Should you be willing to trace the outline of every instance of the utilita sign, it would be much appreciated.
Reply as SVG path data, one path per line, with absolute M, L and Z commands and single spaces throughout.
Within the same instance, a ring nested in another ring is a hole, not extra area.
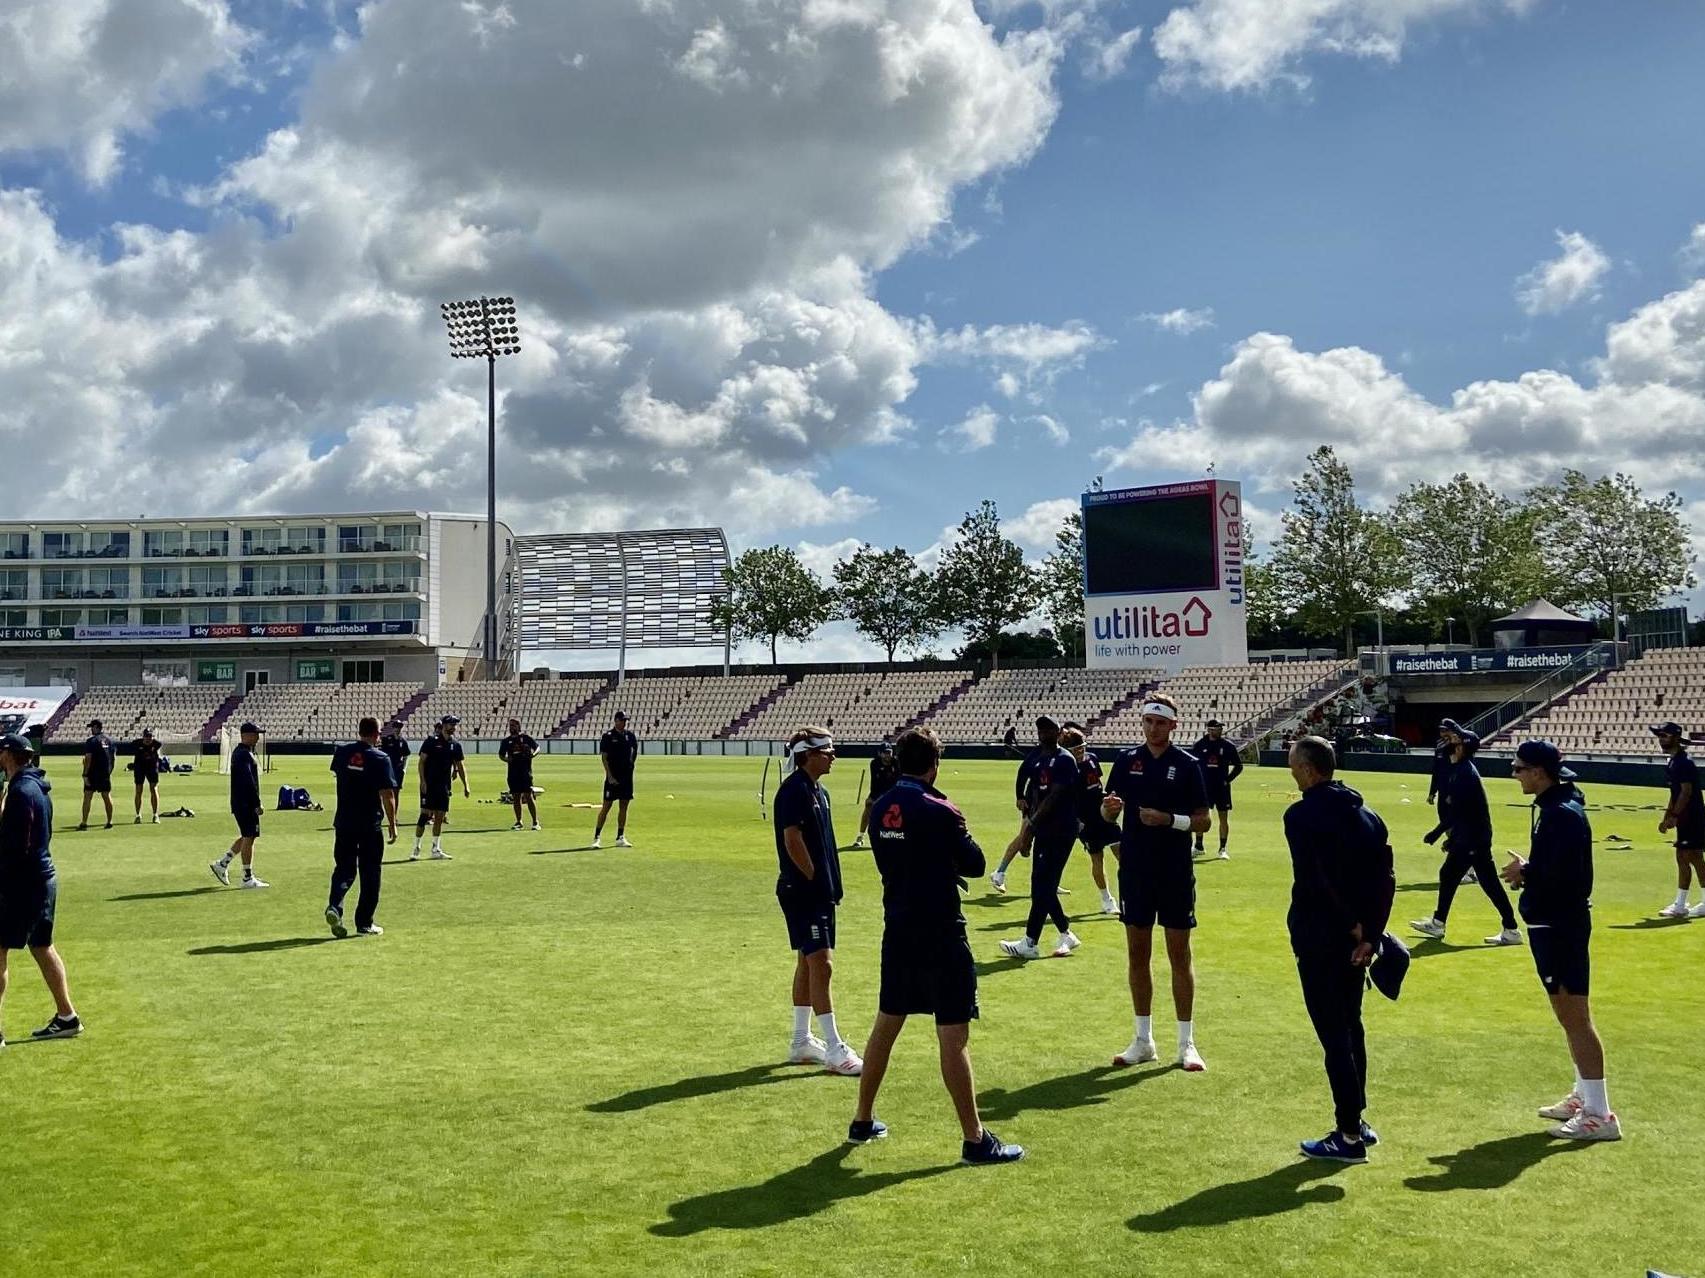
M 1172 674 L 1186 666 L 1242 664 L 1248 661 L 1240 484 L 1206 479 L 1196 482 L 1084 494 L 1086 558 L 1085 609 L 1087 665 L 1097 669 L 1160 669 Z

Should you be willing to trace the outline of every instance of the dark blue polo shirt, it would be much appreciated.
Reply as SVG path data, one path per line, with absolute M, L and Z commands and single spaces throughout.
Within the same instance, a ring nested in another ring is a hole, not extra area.
M 0 898 L 11 892 L 22 898 L 34 898 L 56 872 L 50 853 L 53 813 L 49 783 L 40 767 L 27 767 L 18 772 L 8 788 L 4 808 L 0 815 Z
M 358 741 L 337 748 L 329 768 L 337 777 L 337 803 L 333 827 L 341 831 L 360 832 L 379 828 L 384 823 L 384 811 L 380 796 L 383 790 L 397 790 L 397 782 L 392 773 L 389 759 L 377 746 Z
M 1705 827 L 1705 796 L 1701 795 L 1699 774 L 1695 761 L 1683 750 L 1669 756 L 1666 766 L 1666 777 L 1672 804 L 1679 795 L 1682 784 L 1690 784 L 1693 788 L 1688 804 L 1677 816 L 1677 823 L 1691 831 Z
M 877 796 L 881 800 L 871 813 L 872 850 L 883 884 L 884 921 L 890 934 L 909 939 L 948 938 L 965 934 L 959 894 L 959 879 L 981 876 L 985 868 L 985 856 L 968 831 L 964 816 L 944 795 L 917 778 L 905 778 Z
M 1077 803 L 1080 784 L 1078 761 L 1064 747 L 1057 747 L 1052 751 L 1036 750 L 1026 762 L 1031 765 L 1026 796 L 1033 831 L 1038 837 L 1074 839 L 1078 831 Z M 1035 820 L 1045 798 L 1054 790 L 1063 790 L 1045 818 L 1039 823 Z
M 103 779 L 110 780 L 115 767 L 116 751 L 112 741 L 104 733 L 90 736 L 85 743 L 84 752 L 89 758 L 89 768 L 86 775 L 89 780 Z
M 607 763 L 612 780 L 623 781 L 630 779 L 634 773 L 638 751 L 637 736 L 627 729 L 611 729 L 602 734 L 599 747 L 600 753 Z
M 1203 771 L 1204 780 L 1211 794 L 1226 789 L 1244 769 L 1237 749 L 1231 741 L 1223 737 L 1216 739 L 1204 735 L 1195 745 L 1191 752 L 1196 756 Z
M 452 781 L 454 765 L 464 759 L 462 744 L 453 738 L 446 738 L 435 735 L 424 740 L 418 754 L 423 766 L 426 785 L 433 787 L 448 787 Z
M 251 814 L 261 807 L 258 766 L 252 750 L 247 744 L 239 743 L 233 750 L 231 755 L 230 794 L 231 809 L 234 813 Z
M 1147 807 L 1185 816 L 1208 806 L 1206 786 L 1197 759 L 1171 743 L 1157 758 L 1146 745 L 1119 753 L 1106 780 L 1106 793 L 1117 795 L 1123 801 L 1121 855 L 1156 856 L 1175 855 L 1190 859 L 1192 834 L 1167 826 L 1149 827 L 1140 822 L 1137 809 Z
M 832 824 L 829 793 L 820 785 L 814 784 L 804 770 L 796 768 L 778 787 L 773 808 L 773 819 L 779 871 L 777 895 L 804 900 L 816 900 L 838 905 L 842 897 L 842 885 L 837 843 Z M 791 826 L 799 827 L 814 869 L 814 879 L 806 880 L 787 852 L 784 831 Z

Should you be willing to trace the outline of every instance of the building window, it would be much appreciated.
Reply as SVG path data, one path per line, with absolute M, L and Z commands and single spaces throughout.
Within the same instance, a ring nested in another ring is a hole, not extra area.
M 129 608 L 94 608 L 87 611 L 88 624 L 100 626 L 121 626 L 129 624 L 130 616 Z
M 42 599 L 80 599 L 85 588 L 85 575 L 82 569 L 44 569 L 41 574 L 42 582 Z
M 318 595 L 326 593 L 324 565 L 320 563 L 292 564 L 287 567 L 284 584 L 288 593 Z
M 184 580 L 184 569 L 177 567 L 143 567 L 142 572 L 142 586 L 141 597 L 146 598 L 179 598 L 185 593 Z
M 360 524 L 358 525 L 340 525 L 338 531 L 338 549 L 340 553 L 369 552 L 375 549 L 375 544 L 379 539 L 380 526 L 372 524 Z
M 190 679 L 190 663 L 186 660 L 175 661 L 165 660 L 144 660 L 141 672 L 141 681 L 143 685 L 157 687 L 175 687 L 188 686 Z
M 81 532 L 71 532 L 67 531 L 55 532 L 51 531 L 43 533 L 43 557 L 50 559 L 75 558 L 81 556 L 85 546 L 85 535 Z
M 41 612 L 40 624 L 45 627 L 53 627 L 74 626 L 82 624 L 82 609 L 43 608 Z
M 282 541 L 287 553 L 320 555 L 325 553 L 326 531 L 324 527 L 312 526 L 297 526 L 284 529 Z
M 225 566 L 193 566 L 187 569 L 187 587 L 192 595 L 200 597 L 224 597 L 228 590 L 228 575 Z
M 185 549 L 185 533 L 181 530 L 149 530 L 144 532 L 144 557 L 182 557 Z
M 0 559 L 26 559 L 30 557 L 30 537 L 29 533 L 9 532 L 0 534 Z
M 24 627 L 28 625 L 28 614 L 26 609 L 0 609 L 0 627 Z
M 397 601 L 383 604 L 383 620 L 420 620 L 420 606 L 418 601 Z
M 314 604 L 292 604 L 282 606 L 282 620 L 289 622 L 322 622 L 325 618 L 325 605 L 316 603 Z
M 126 558 L 130 555 L 131 535 L 127 529 L 89 532 L 87 539 L 87 552 L 91 557 L 110 558 Z
M 0 687 L 20 687 L 25 686 L 25 668 L 21 666 L 0 666 Z
M 385 524 L 380 531 L 380 539 L 382 543 L 377 548 L 381 550 L 402 551 L 415 551 L 420 549 L 420 525 L 416 523 Z
M 147 626 L 176 626 L 184 624 L 184 610 L 180 607 L 161 608 L 157 607 L 143 607 L 141 611 L 141 624 Z
M 0 601 L 21 600 L 29 597 L 29 573 L 24 570 L 0 570 Z
M 343 661 L 343 683 L 372 683 L 383 682 L 385 677 L 384 672 L 385 664 L 383 660 L 360 659 Z
M 185 619 L 188 624 L 219 624 L 227 622 L 230 609 L 225 605 L 208 605 L 188 608 L 184 609 Z
M 279 526 L 255 529 L 246 528 L 241 531 L 242 553 L 246 555 L 279 555 L 284 544 L 284 529 Z
M 227 557 L 229 553 L 229 531 L 225 529 L 190 530 L 187 535 L 187 554 L 192 556 L 207 557 Z
M 88 589 L 93 593 L 92 597 L 98 597 L 104 599 L 128 599 L 130 594 L 130 572 L 128 568 L 95 568 L 88 571 Z

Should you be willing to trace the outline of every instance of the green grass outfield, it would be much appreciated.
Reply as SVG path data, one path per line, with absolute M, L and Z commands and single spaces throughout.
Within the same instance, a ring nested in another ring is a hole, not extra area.
M 1588 787 L 1599 844 L 1594 999 L 1625 1141 L 1586 1148 L 1548 1140 L 1534 1110 L 1567 1090 L 1568 1062 L 1526 951 L 1481 948 L 1496 919 L 1476 888 L 1458 895 L 1449 946 L 1425 942 L 1399 1005 L 1369 995 L 1370 1116 L 1385 1140 L 1364 1168 L 1305 1163 L 1295 1145 L 1330 1126 L 1329 1095 L 1284 939 L 1289 872 L 1279 827 L 1289 776 L 1258 769 L 1239 782 L 1232 862 L 1200 866 L 1197 1035 L 1210 1072 L 1108 1068 L 1131 1031 L 1120 926 L 1099 917 L 1081 851 L 1066 874 L 1084 945 L 1074 958 L 1017 965 L 995 949 L 1022 924 L 1028 875 L 1021 862 L 1006 899 L 977 884 L 965 910 L 984 976 L 972 1049 L 987 1122 L 1031 1153 L 1014 1168 L 963 1168 L 927 1022 L 907 1028 L 878 1108 L 893 1137 L 863 1148 L 842 1145 L 857 1083 L 787 1066 L 790 958 L 773 896 L 774 846 L 756 805 L 760 761 L 644 758 L 629 850 L 585 851 L 593 814 L 564 805 L 597 796 L 595 760 L 540 759 L 545 832 L 510 833 L 508 808 L 456 799 L 447 863 L 388 864 L 378 938 L 331 941 L 322 922 L 331 814 L 268 813 L 258 863 L 270 892 L 218 889 L 205 867 L 233 835 L 218 774 L 172 780 L 162 797 L 197 809 L 198 819 L 77 834 L 73 769 L 58 761 L 59 941 L 88 1032 L 75 1042 L 13 1044 L 0 1057 L 0 1254 L 9 1272 L 73 1274 L 1043 1274 L 1642 1275 L 1646 1268 L 1705 1276 L 1705 1145 L 1700 1101 L 1705 923 L 1658 926 L 1653 912 L 1673 896 L 1674 861 L 1655 832 L 1659 791 Z M 861 1047 L 874 1013 L 881 903 L 869 855 L 849 852 L 835 987 L 842 1028 Z M 1370 775 L 1358 779 L 1391 826 L 1398 854 L 1397 924 L 1430 912 L 1439 853 L 1423 846 L 1425 779 Z M 948 760 L 941 780 L 992 854 L 1011 832 L 1010 765 Z M 14 954 L 4 1026 L 21 1038 L 52 1011 L 32 962 Z M 1525 846 L 1528 817 L 1512 782 L 1489 781 L 1500 846 Z M 331 799 L 324 759 L 281 759 L 266 784 L 295 780 Z M 829 778 L 850 843 L 859 760 Z M 489 755 L 471 760 L 476 796 L 496 796 L 500 766 Z M 1155 1031 L 1164 1053 L 1174 1034 L 1164 995 Z M 1634 851 L 1607 850 L 1611 833 L 1632 836 Z

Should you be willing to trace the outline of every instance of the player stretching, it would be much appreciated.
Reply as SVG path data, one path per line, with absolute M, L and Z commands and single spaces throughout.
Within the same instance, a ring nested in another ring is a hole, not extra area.
M 1099 891 L 1102 911 L 1108 915 L 1118 915 L 1118 903 L 1108 888 L 1104 867 L 1104 851 L 1111 845 L 1117 862 L 1120 833 L 1118 826 L 1102 817 L 1100 809 L 1104 798 L 1103 775 L 1097 756 L 1088 750 L 1083 731 L 1075 726 L 1062 728 L 1060 743 L 1078 761 L 1079 773 L 1078 817 L 1080 825 L 1079 838 L 1083 843 L 1090 860 L 1093 880 Z
M 112 741 L 104 733 L 101 720 L 93 720 L 87 725 L 91 734 L 85 743 L 82 762 L 83 774 L 83 793 L 82 810 L 78 830 L 86 830 L 92 798 L 99 793 L 105 810 L 105 829 L 111 829 L 113 824 L 113 805 L 111 795 L 111 784 L 115 763 L 115 751 Z
M 1676 832 L 1675 846 L 1678 871 L 1678 889 L 1674 902 L 1659 911 L 1660 916 L 1674 918 L 1705 918 L 1705 798 L 1701 794 L 1697 765 L 1686 752 L 1685 734 L 1681 726 L 1673 721 L 1651 727 L 1668 759 L 1665 768 L 1671 798 L 1658 828 L 1660 833 Z M 1697 878 L 1701 891 L 1701 902 L 1690 910 L 1687 904 L 1688 889 L 1692 878 Z
M 254 722 L 244 722 L 239 729 L 240 742 L 232 751 L 230 762 L 230 795 L 231 811 L 238 830 L 238 837 L 223 856 L 209 865 L 210 871 L 221 884 L 229 885 L 229 867 L 233 859 L 240 856 L 243 868 L 242 889 L 263 889 L 271 886 L 253 874 L 252 863 L 255 843 L 259 836 L 262 807 L 258 766 L 254 756 L 254 750 L 262 731 Z
M 433 831 L 431 859 L 452 860 L 442 847 L 442 830 L 450 808 L 452 779 L 460 777 L 465 798 L 471 797 L 465 772 L 463 747 L 453 736 L 460 721 L 458 716 L 446 715 L 435 725 L 434 734 L 423 742 L 418 754 L 421 805 L 410 860 L 419 860 L 424 834 L 429 820 Z
M 1511 887 L 1521 889 L 1520 912 L 1527 924 L 1531 952 L 1555 1016 L 1565 1033 L 1575 1070 L 1575 1082 L 1565 1099 L 1537 1111 L 1542 1118 L 1565 1120 L 1550 1132 L 1555 1137 L 1580 1140 L 1619 1140 L 1620 1123 L 1608 1104 L 1604 1049 L 1589 1011 L 1592 863 L 1592 834 L 1581 796 L 1555 744 L 1532 739 L 1519 745 L 1512 771 L 1524 793 L 1534 797 L 1530 857 L 1524 862 L 1514 852 L 1501 873 Z
M 877 799 L 888 792 L 898 782 L 900 774 L 896 761 L 894 742 L 885 734 L 870 765 L 870 788 L 862 806 L 856 837 L 852 846 L 857 849 L 862 847 L 873 807 Z
M 836 761 L 833 738 L 826 729 L 810 726 L 795 731 L 787 746 L 794 770 L 781 782 L 774 800 L 773 821 L 779 870 L 776 892 L 796 959 L 792 981 L 794 1027 L 789 1059 L 793 1063 L 821 1063 L 832 1073 L 853 1076 L 861 1073 L 862 1061 L 837 1031 L 830 990 L 835 932 L 835 911 L 842 897 L 842 881 L 828 793 L 820 783 Z M 811 1035 L 811 1017 L 815 1013 L 822 1038 Z
M 879 1009 L 867 1048 L 855 1116 L 847 1131 L 850 1143 L 864 1143 L 887 1135 L 887 1126 L 874 1117 L 874 1104 L 894 1046 L 909 1014 L 933 1015 L 936 1022 L 941 1072 L 962 1129 L 962 1161 L 977 1164 L 1009 1163 L 1023 1157 L 1022 1146 L 1007 1145 L 981 1125 L 968 1046 L 970 1020 L 978 1018 L 976 967 L 966 938 L 958 891 L 961 878 L 981 875 L 986 863 L 959 810 L 934 788 L 941 753 L 940 742 L 927 727 L 905 731 L 895 752 L 902 779 L 876 796 L 882 800 L 871 844 L 883 884 L 884 931 L 882 940 Z
M 1131 1044 L 1114 1057 L 1114 1066 L 1128 1066 L 1158 1059 L 1152 1033 L 1153 984 L 1150 968 L 1154 924 L 1158 921 L 1164 931 L 1177 1023 L 1179 1066 L 1196 1073 L 1206 1068 L 1193 1040 L 1194 977 L 1189 933 L 1196 925 L 1194 872 L 1191 857 L 1191 834 L 1210 827 L 1206 789 L 1197 761 L 1170 741 L 1179 716 L 1175 700 L 1163 693 L 1152 693 L 1140 708 L 1145 745 L 1119 754 L 1110 772 L 1101 814 L 1110 821 L 1124 813 L 1118 876 L 1122 913 L 1128 944 L 1128 974 L 1135 1015 L 1135 1030 Z
M 541 830 L 533 790 L 533 760 L 539 749 L 538 741 L 521 731 L 521 725 L 518 719 L 511 718 L 508 722 L 509 734 L 499 745 L 499 759 L 507 763 L 507 785 L 516 819 L 511 829 L 522 830 L 522 806 L 524 801 L 531 819 L 532 830 Z
M 604 772 L 603 801 L 596 822 L 592 848 L 600 848 L 602 834 L 612 803 L 618 804 L 616 847 L 632 848 L 625 834 L 628 807 L 634 795 L 633 784 L 639 747 L 635 734 L 628 730 L 626 713 L 618 710 L 613 717 L 613 725 L 600 737 L 600 756 Z
M 1228 837 L 1229 813 L 1232 808 L 1232 784 L 1245 768 L 1235 744 L 1223 738 L 1223 723 L 1214 717 L 1205 724 L 1206 733 L 1192 749 L 1202 768 L 1209 804 L 1217 813 L 1219 838 L 1218 860 L 1229 860 Z M 1202 833 L 1196 833 L 1194 840 L 1194 852 L 1205 852 Z

